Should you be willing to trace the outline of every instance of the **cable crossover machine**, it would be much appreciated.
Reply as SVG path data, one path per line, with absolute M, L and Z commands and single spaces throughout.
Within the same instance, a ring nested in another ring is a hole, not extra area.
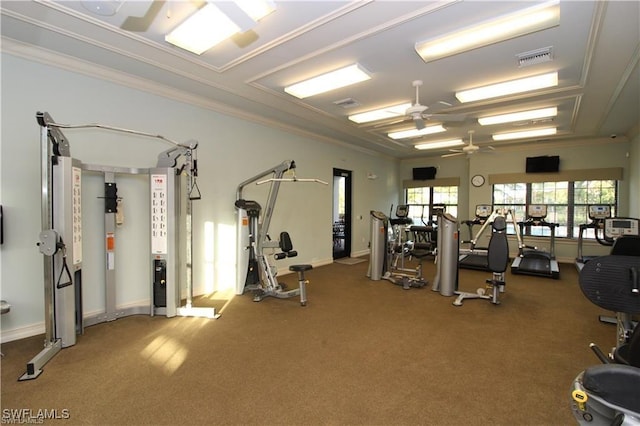
M 198 143 L 192 140 L 186 143 L 178 143 L 160 135 L 98 124 L 71 125 L 56 123 L 47 112 L 38 112 L 35 117 L 40 128 L 41 168 L 41 214 L 42 228 L 37 245 L 43 255 L 44 277 L 45 336 L 44 347 L 27 365 L 26 371 L 18 380 L 23 381 L 37 378 L 42 372 L 42 367 L 62 349 L 76 344 L 76 336 L 84 333 L 84 327 L 136 314 L 218 318 L 213 308 L 197 308 L 192 306 L 192 201 L 200 199 L 200 192 L 196 184 L 197 169 L 196 150 Z M 148 175 L 150 192 L 149 214 L 150 232 L 150 263 L 143 266 L 150 269 L 153 280 L 149 289 L 150 304 L 120 308 L 116 305 L 116 225 L 122 224 L 123 216 L 121 198 L 117 196 L 116 174 Z M 82 289 L 83 284 L 82 265 L 83 234 L 82 229 L 82 171 L 104 174 L 104 206 L 105 264 L 105 308 L 103 313 L 84 316 Z M 95 128 L 159 139 L 174 146 L 158 154 L 157 167 L 147 168 L 119 167 L 85 164 L 71 156 L 69 141 L 60 129 L 78 129 Z M 186 254 L 183 259 L 178 252 L 180 237 L 181 177 L 186 174 L 185 223 Z M 182 261 L 186 269 L 186 305 L 181 307 L 180 265 Z M 179 157 L 184 157 L 184 163 L 178 166 Z
M 305 271 L 313 269 L 311 264 L 299 264 L 289 266 L 289 270 L 298 274 L 298 288 L 288 290 L 284 284 L 277 283 L 277 266 L 269 260 L 266 250 L 273 252 L 273 260 L 280 260 L 297 256 L 297 251 L 293 250 L 293 246 L 288 232 L 281 232 L 277 241 L 272 240 L 269 234 L 269 229 L 281 182 L 310 182 L 328 185 L 328 183 L 318 179 L 305 179 L 295 177 L 296 163 L 292 160 L 288 160 L 259 174 L 239 184 L 237 189 L 235 205 L 237 212 L 237 253 L 236 294 L 241 295 L 248 291 L 253 291 L 254 301 L 258 302 L 269 296 L 283 299 L 300 296 L 300 306 L 307 306 Z M 243 191 L 246 186 L 254 182 L 258 185 L 270 184 L 269 191 L 264 210 L 258 201 L 243 199 Z M 286 172 L 292 172 L 292 177 L 285 177 Z

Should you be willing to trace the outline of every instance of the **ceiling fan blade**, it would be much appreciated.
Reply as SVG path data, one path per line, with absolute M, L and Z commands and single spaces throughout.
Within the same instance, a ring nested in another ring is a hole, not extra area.
M 431 119 L 443 121 L 456 122 L 461 122 L 463 121 L 468 117 L 464 114 L 427 114 L 427 117 Z
M 166 1 L 164 0 L 154 0 L 144 15 L 140 17 L 135 16 L 131 16 L 127 17 L 123 23 L 120 28 L 127 31 L 136 32 L 144 32 L 148 30 L 152 23 L 163 7 Z
M 456 152 L 454 153 L 441 155 L 442 158 L 457 156 L 464 155 L 464 152 Z

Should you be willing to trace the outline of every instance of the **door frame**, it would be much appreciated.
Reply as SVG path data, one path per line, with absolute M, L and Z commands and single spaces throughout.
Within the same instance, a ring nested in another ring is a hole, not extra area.
M 333 258 L 336 259 L 346 257 L 350 257 L 351 253 L 352 229 L 352 171 L 338 168 L 333 168 L 333 177 L 340 177 L 345 178 L 345 201 L 344 224 L 344 250 L 335 250 L 335 246 L 333 246 Z M 337 190 L 334 178 L 333 193 L 335 195 Z M 332 212 L 332 225 L 334 220 L 333 215 L 335 208 L 333 205 Z M 336 200 L 335 196 L 331 199 Z

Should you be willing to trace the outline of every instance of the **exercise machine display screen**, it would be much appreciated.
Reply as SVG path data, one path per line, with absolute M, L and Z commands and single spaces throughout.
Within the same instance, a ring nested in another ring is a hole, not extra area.
M 605 234 L 607 237 L 614 238 L 625 235 L 639 235 L 639 219 L 633 219 L 613 218 L 611 219 L 607 218 L 605 221 Z
M 611 217 L 611 207 L 607 205 L 590 205 L 588 208 L 589 213 L 589 218 L 593 220 L 600 220 L 605 219 Z
M 529 205 L 527 209 L 527 213 L 528 217 L 536 219 L 542 219 L 546 217 L 547 215 L 547 206 L 545 205 Z
M 485 219 L 489 217 L 492 213 L 492 209 L 490 205 L 477 205 L 476 208 L 476 213 L 475 213 L 477 218 Z

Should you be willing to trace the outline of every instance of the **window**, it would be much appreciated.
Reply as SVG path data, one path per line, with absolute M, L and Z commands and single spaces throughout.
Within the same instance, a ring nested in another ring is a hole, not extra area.
M 574 184 L 573 236 L 578 236 L 580 224 L 589 223 L 588 212 L 588 205 L 610 205 L 612 218 L 616 216 L 617 196 L 617 181 L 613 180 L 593 180 L 591 181 L 576 181 Z M 595 238 L 594 229 L 586 229 L 583 235 L 584 238 Z
M 559 224 L 555 231 L 557 237 L 577 238 L 580 224 L 589 223 L 588 212 L 588 205 L 593 204 L 608 205 L 612 206 L 612 215 L 615 215 L 615 207 L 617 203 L 617 180 L 593 180 L 589 181 L 572 181 L 523 183 L 493 184 L 493 202 L 494 208 L 510 208 L 519 222 L 526 218 L 526 206 L 530 204 L 543 204 L 547 206 L 547 214 L 546 221 Z M 551 231 L 549 227 L 531 227 L 525 229 L 526 235 L 543 236 L 549 236 Z M 593 229 L 584 234 L 584 238 L 594 238 Z M 512 225 L 507 231 L 513 233 Z
M 437 219 L 434 213 L 434 205 L 445 205 L 445 211 L 457 217 L 458 199 L 458 186 L 436 186 L 432 187 L 407 188 L 405 192 L 405 201 L 409 206 L 409 215 L 415 224 L 435 222 Z

